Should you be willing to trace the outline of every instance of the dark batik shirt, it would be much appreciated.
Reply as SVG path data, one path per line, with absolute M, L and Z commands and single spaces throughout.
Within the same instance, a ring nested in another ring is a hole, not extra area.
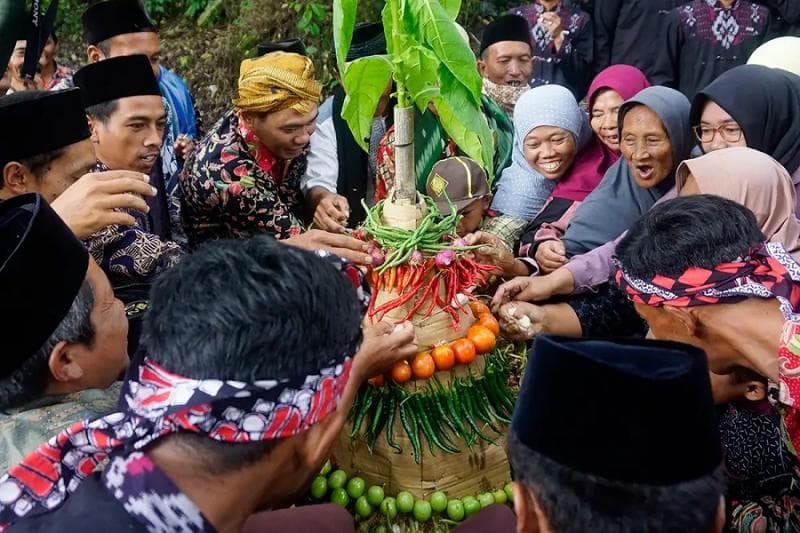
M 115 225 L 109 226 L 89 237 L 84 243 L 92 256 L 106 274 L 114 289 L 134 284 L 149 283 L 161 272 L 177 264 L 183 254 L 181 248 L 174 242 L 162 240 L 159 236 L 147 231 L 150 223 L 147 216 L 137 212 L 131 212 L 137 222 L 130 226 Z M 110 169 L 99 161 L 93 171 L 98 172 L 107 171 Z
M 593 73 L 594 45 L 593 28 L 588 14 L 566 0 L 562 1 L 554 10 L 560 17 L 564 35 L 562 47 L 557 51 L 547 27 L 540 23 L 541 16 L 546 10 L 541 4 L 533 3 L 513 9 L 510 12 L 524 17 L 530 24 L 532 37 L 531 44 L 535 61 L 531 86 L 538 86 L 548 84 L 557 84 L 570 88 L 579 102 L 584 97 Z
M 188 158 L 180 178 L 180 187 L 184 228 L 192 246 L 211 240 L 230 238 L 248 238 L 257 234 L 270 234 L 279 240 L 300 234 L 305 229 L 302 220 L 303 201 L 300 184 L 307 167 L 306 152 L 291 161 L 278 160 L 247 126 L 236 111 L 230 111 L 213 127 Z
M 670 14 L 667 29 L 667 49 L 670 66 L 668 79 L 664 80 L 664 84 L 678 89 L 690 99 L 721 74 L 734 67 L 746 63 L 752 52 L 764 42 L 768 32 L 770 15 L 767 7 L 745 0 L 737 0 L 727 9 L 717 0 L 695 0 L 676 9 Z
M 686 3 L 686 0 L 601 0 L 594 3 L 594 25 L 596 52 L 595 69 L 596 73 L 612 64 L 626 64 L 634 66 L 643 71 L 652 85 L 660 85 L 668 75 L 664 37 L 664 29 L 669 13 L 675 8 Z
M 135 452 L 128 456 L 113 458 L 102 473 L 98 473 L 82 482 L 77 491 L 60 506 L 49 512 L 20 520 L 9 531 L 40 531 L 57 532 L 94 531 L 101 532 L 112 531 L 210 533 L 217 531 L 192 500 L 177 487 L 172 480 L 145 455 L 141 452 Z

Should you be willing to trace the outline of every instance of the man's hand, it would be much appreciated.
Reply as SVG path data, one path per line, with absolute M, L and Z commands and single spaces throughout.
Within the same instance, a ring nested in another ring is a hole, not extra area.
M 552 39 L 553 39 L 556 50 L 559 50 L 563 44 L 563 33 L 564 29 L 562 25 L 561 18 L 559 14 L 555 12 L 545 12 L 540 16 L 540 20 L 545 29 L 550 33 Z
M 350 209 L 349 204 L 346 198 L 340 195 L 325 191 L 327 192 L 318 203 L 314 213 L 313 221 L 314 225 L 320 229 L 335 233 L 344 233 L 350 214 Z
M 191 153 L 194 150 L 195 146 L 194 142 L 191 138 L 184 134 L 180 134 L 177 139 L 174 146 L 174 151 L 178 159 L 185 160 Z
M 505 304 L 499 309 L 498 318 L 504 337 L 514 341 L 527 341 L 543 331 L 544 325 L 545 313 L 542 307 L 523 302 L 514 301 L 510 303 Z
M 336 234 L 316 229 L 312 229 L 302 234 L 280 241 L 286 244 L 311 251 L 318 250 L 324 250 L 329 251 L 354 263 L 364 265 L 370 265 L 372 261 L 372 257 L 367 253 L 367 243 L 349 236 L 340 234 Z
M 363 381 L 373 376 L 380 375 L 390 371 L 393 365 L 397 362 L 414 356 L 418 351 L 413 324 L 405 322 L 396 325 L 388 322 L 380 322 L 372 326 L 364 326 L 364 339 L 361 348 L 354 358 L 353 371 L 358 378 Z
M 535 255 L 535 259 L 542 272 L 546 274 L 554 271 L 567 263 L 566 251 L 563 242 L 555 240 L 548 240 L 539 245 Z
M 502 276 L 506 278 L 517 276 L 526 276 L 528 273 L 528 269 L 521 261 L 516 258 L 511 250 L 501 239 L 491 233 L 479 231 L 464 237 L 467 246 L 483 245 L 472 252 L 479 263 L 494 265 L 502 269 Z
M 149 177 L 140 173 L 128 171 L 109 171 L 105 172 L 86 174 L 68 188 L 50 205 L 79 239 L 85 239 L 105 227 L 116 224 L 123 225 L 133 225 L 136 219 L 124 210 L 131 209 L 146 213 L 150 210 L 142 196 L 156 196 L 157 190 L 148 184 Z

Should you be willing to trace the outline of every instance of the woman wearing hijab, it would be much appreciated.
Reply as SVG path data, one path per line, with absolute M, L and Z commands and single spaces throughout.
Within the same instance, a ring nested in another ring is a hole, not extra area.
M 756 65 L 743 65 L 727 72 L 710 84 L 696 96 L 692 104 L 691 117 L 693 129 L 703 151 L 707 152 L 733 146 L 746 146 L 768 154 L 784 166 L 791 176 L 796 190 L 800 190 L 800 77 L 787 71 Z
M 689 157 L 692 146 L 689 124 L 689 100 L 679 92 L 665 87 L 649 87 L 624 103 L 619 113 L 622 158 L 610 168 L 598 187 L 588 196 L 577 210 L 563 238 L 564 254 L 571 258 L 565 266 L 542 278 L 519 277 L 501 286 L 494 298 L 495 309 L 499 309 L 509 335 L 529 338 L 532 334 L 543 332 L 577 335 L 635 335 L 643 333 L 643 324 L 622 293 L 607 283 L 612 271 L 611 262 L 616 239 L 658 201 L 673 190 L 675 172 L 680 162 Z M 565 303 L 539 307 L 517 303 L 500 307 L 513 299 L 525 301 L 542 301 L 557 295 L 570 295 L 580 288 L 599 288 L 599 292 L 573 296 Z M 514 314 L 519 308 L 535 325 L 520 331 Z M 542 331 L 535 330 L 544 324 Z
M 733 531 L 785 531 L 800 529 L 800 495 L 793 488 L 800 480 L 800 466 L 780 438 L 780 418 L 765 400 L 757 402 L 731 402 L 720 410 L 720 422 L 728 484 L 728 520 Z M 685 161 L 677 171 L 676 186 L 679 196 L 710 194 L 733 200 L 751 210 L 761 231 L 769 241 L 781 243 L 796 260 L 800 259 L 800 221 L 795 217 L 796 200 L 794 188 L 789 175 L 779 163 L 764 153 L 747 148 L 737 147 L 712 152 L 702 157 Z M 755 529 L 755 525 L 766 525 L 765 529 Z

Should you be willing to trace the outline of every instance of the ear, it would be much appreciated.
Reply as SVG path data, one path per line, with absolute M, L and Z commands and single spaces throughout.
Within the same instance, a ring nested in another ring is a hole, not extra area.
M 483 198 L 484 206 L 484 211 L 490 209 L 493 198 L 493 194 L 489 193 Z
M 87 57 L 89 63 L 96 63 L 105 58 L 105 56 L 101 50 L 97 46 L 93 45 L 89 45 L 87 48 Z
M 697 335 L 699 328 L 699 321 L 694 308 L 681 308 L 667 305 L 662 307 L 669 316 L 676 320 L 689 336 L 699 336 Z
M 87 115 L 87 119 L 88 125 L 90 132 L 90 139 L 94 145 L 99 143 L 99 129 L 100 125 L 98 120 L 93 119 Z
M 767 388 L 765 383 L 758 381 L 752 381 L 747 383 L 744 395 L 746 399 L 753 402 L 757 402 L 765 399 L 767 392 Z
M 52 378 L 56 381 L 62 383 L 68 383 L 80 380 L 84 376 L 84 371 L 77 361 L 75 350 L 80 349 L 78 344 L 69 343 L 65 341 L 60 341 L 53 349 L 48 360 L 48 364 Z
M 536 533 L 542 531 L 547 531 L 546 520 L 535 497 L 527 487 L 519 481 L 513 482 L 513 496 L 514 510 L 517 517 L 517 533 Z
M 31 186 L 32 175 L 25 166 L 18 162 L 13 161 L 6 164 L 3 168 L 3 188 L 7 188 L 15 196 L 27 193 L 34 190 Z
M 480 59 L 478 59 L 476 63 L 478 71 L 481 77 L 485 77 L 485 73 L 487 66 L 484 60 Z

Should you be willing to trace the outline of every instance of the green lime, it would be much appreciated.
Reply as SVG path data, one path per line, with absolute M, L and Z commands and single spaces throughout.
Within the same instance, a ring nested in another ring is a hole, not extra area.
M 363 518 L 367 518 L 373 513 L 373 509 L 371 505 L 367 502 L 367 497 L 362 495 L 356 500 L 355 507 L 355 511 L 357 515 Z
M 477 499 L 480 504 L 481 508 L 486 508 L 495 503 L 495 497 L 490 493 L 484 493 L 479 495 Z
M 410 513 L 413 509 L 415 500 L 413 495 L 407 491 L 403 491 L 397 494 L 396 501 L 396 505 L 399 512 L 404 513 Z
M 465 516 L 469 517 L 475 514 L 480 511 L 481 505 L 475 497 L 471 496 L 468 496 L 462 499 Z
M 446 510 L 448 501 L 445 493 L 441 491 L 437 491 L 431 495 L 430 500 L 430 504 L 433 511 L 438 512 L 443 512 Z
M 330 461 L 331 460 L 327 460 L 325 464 L 323 466 L 320 472 L 321 477 L 322 476 L 326 476 L 330 473 L 332 469 L 332 465 Z
M 350 497 L 354 499 L 357 499 L 363 495 L 365 491 L 366 487 L 366 483 L 362 478 L 358 477 L 354 477 L 348 481 L 347 486 L 347 491 Z
M 428 521 L 431 517 L 432 511 L 431 505 L 428 501 L 422 500 L 418 500 L 414 503 L 413 510 L 413 515 L 416 520 L 420 522 L 424 522 Z
M 494 491 L 493 495 L 494 497 L 495 503 L 499 504 L 503 504 L 507 503 L 508 498 L 504 490 L 496 490 L 498 491 Z
M 465 510 L 464 505 L 460 500 L 456 499 L 454 500 L 450 500 L 447 504 L 447 514 L 450 519 L 454 521 L 459 522 L 463 520 L 465 516 Z
M 383 487 L 373 485 L 368 489 L 367 494 L 367 500 L 369 504 L 376 507 L 380 505 L 384 499 L 385 496 Z
M 349 497 L 346 491 L 342 488 L 337 488 L 332 491 L 330 498 L 331 502 L 339 505 L 346 508 L 349 503 Z
M 380 513 L 392 520 L 397 517 L 398 511 L 396 501 L 394 497 L 387 497 L 381 502 L 380 507 Z
M 315 499 L 322 499 L 326 494 L 328 489 L 328 485 L 327 478 L 321 476 L 317 476 L 313 481 L 311 485 L 311 496 Z
M 505 485 L 504 490 L 507 496 L 509 502 L 513 503 L 513 484 L 514 483 L 510 482 Z
M 343 489 L 347 481 L 347 475 L 345 471 L 340 469 L 331 473 L 328 479 L 328 484 L 331 489 Z

